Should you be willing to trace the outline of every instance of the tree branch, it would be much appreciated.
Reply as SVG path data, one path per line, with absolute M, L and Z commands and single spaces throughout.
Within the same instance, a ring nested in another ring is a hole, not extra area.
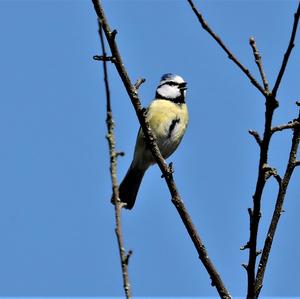
M 254 195 L 253 196 L 253 209 L 250 209 L 250 238 L 246 245 L 242 249 L 249 248 L 249 258 L 248 265 L 243 265 L 247 271 L 248 279 L 247 299 L 257 298 L 259 293 L 256 287 L 256 281 L 255 272 L 257 253 L 257 236 L 260 218 L 261 218 L 261 200 L 266 181 L 270 175 L 265 169 L 268 159 L 268 153 L 270 141 L 273 131 L 280 130 L 278 127 L 272 128 L 272 122 L 274 111 L 279 105 L 276 99 L 276 95 L 290 55 L 293 47 L 300 13 L 300 2 L 295 16 L 293 28 L 288 48 L 286 52 L 275 84 L 271 94 L 269 92 L 269 88 L 262 64 L 261 58 L 256 46 L 254 39 L 250 39 L 250 44 L 254 52 L 255 60 L 260 72 L 264 86 L 264 88 L 256 81 L 249 71 L 239 61 L 225 45 L 222 40 L 218 37 L 208 25 L 202 16 L 196 8 L 192 0 L 188 0 L 189 4 L 196 15 L 204 30 L 206 30 L 216 41 L 227 54 L 230 59 L 238 66 L 249 79 L 252 84 L 265 96 L 265 126 L 263 138 L 262 140 L 257 132 L 253 131 L 248 132 L 253 135 L 260 147 L 260 158 L 258 170 L 258 176 Z M 282 184 L 281 179 L 277 174 L 273 174 L 278 183 Z
M 255 139 L 259 146 L 261 146 L 262 142 L 261 138 L 258 132 L 253 130 L 250 130 L 248 131 L 250 135 L 252 135 Z
M 273 97 L 276 98 L 277 92 L 287 65 L 291 52 L 294 46 L 294 42 L 297 30 L 299 20 L 300 12 L 300 3 L 299 1 L 298 6 L 296 13 L 294 15 L 294 20 L 293 27 L 288 47 L 284 55 L 281 67 L 279 72 L 274 86 L 272 92 Z
M 299 125 L 294 128 L 292 144 L 289 160 L 285 174 L 281 182 L 275 208 L 265 243 L 256 276 L 255 281 L 253 283 L 256 258 L 253 257 L 254 248 L 250 247 L 249 260 L 252 264 L 250 278 L 251 285 L 248 284 L 248 298 L 257 298 L 262 288 L 264 275 L 269 255 L 279 219 L 282 212 L 282 206 L 285 198 L 285 194 L 294 168 L 295 168 L 296 157 L 299 141 Z M 274 86 L 272 90 L 272 94 L 268 97 L 266 97 L 266 120 L 265 133 L 263 143 L 266 141 L 266 155 L 264 158 L 267 163 L 268 147 L 272 133 L 278 130 L 287 128 L 288 125 L 272 128 L 272 119 L 274 111 L 278 105 L 276 98 L 277 92 L 292 50 L 294 46 L 294 40 L 296 35 L 297 27 L 300 15 L 300 3 L 299 1 L 297 10 L 294 16 L 294 23 L 290 39 L 287 50 L 284 56 L 283 61 Z M 260 197 L 254 200 L 254 206 L 257 205 L 260 210 L 261 192 Z M 252 245 L 256 248 L 257 231 L 252 234 L 255 235 L 255 244 Z M 256 230 L 258 229 L 259 216 L 258 218 Z M 297 120 L 300 121 L 300 113 Z M 263 153 L 261 150 L 261 159 Z M 261 182 L 264 189 L 264 183 Z M 259 183 L 260 178 L 259 176 L 258 181 Z M 251 239 L 251 232 L 250 234 L 250 241 Z
M 286 124 L 280 125 L 272 128 L 272 133 L 273 133 L 284 130 L 289 129 L 293 129 L 300 126 L 300 122 L 296 119 L 296 120 L 290 122 Z
M 255 61 L 258 67 L 261 77 L 266 93 L 269 93 L 269 86 L 268 81 L 266 77 L 262 63 L 261 56 L 256 45 L 255 41 L 253 37 L 251 37 L 249 41 L 250 44 L 252 48 L 255 59 Z
M 294 23 L 292 36 L 281 68 L 278 74 L 276 82 L 271 94 L 266 96 L 265 97 L 265 104 L 266 108 L 265 115 L 265 126 L 264 135 L 260 149 L 260 158 L 257 183 L 255 192 L 253 198 L 253 216 L 250 223 L 249 256 L 247 271 L 248 277 L 248 283 L 247 298 L 252 299 L 258 297 L 262 286 L 263 276 L 267 263 L 266 252 L 270 253 L 268 250 L 262 253 L 261 261 L 265 261 L 265 265 L 258 267 L 262 269 L 255 276 L 257 252 L 257 238 L 259 223 L 261 216 L 261 205 L 262 193 L 267 179 L 265 175 L 264 166 L 268 164 L 268 151 L 271 137 L 273 133 L 272 128 L 272 121 L 274 112 L 278 105 L 276 98 L 277 91 L 291 52 L 294 39 L 296 32 L 299 16 L 300 3 L 299 3 Z M 288 185 L 289 180 L 285 176 L 282 181 L 278 176 L 276 178 L 281 187 L 285 181 Z M 269 233 L 266 239 L 270 245 L 271 250 L 272 239 L 269 240 Z M 277 204 L 273 215 L 278 215 Z M 273 221 L 276 222 L 274 233 L 275 233 L 276 227 L 279 218 Z M 286 184 L 283 197 L 284 198 L 287 186 Z
M 131 288 L 129 280 L 128 267 L 129 258 L 132 253 L 131 249 L 126 255 L 123 238 L 121 218 L 122 203 L 119 199 L 117 178 L 116 171 L 117 156 L 122 154 L 116 152 L 115 147 L 114 123 L 112 114 L 109 83 L 107 69 L 107 63 L 104 39 L 100 22 L 98 22 L 99 28 L 99 34 L 101 45 L 103 55 L 102 55 L 104 79 L 105 84 L 106 100 L 107 116 L 106 120 L 107 128 L 107 138 L 109 147 L 110 163 L 110 170 L 112 185 L 112 189 L 113 193 L 112 198 L 115 208 L 115 216 L 116 226 L 115 231 L 117 238 L 122 272 L 123 282 L 123 286 L 125 293 L 127 299 L 132 298 L 131 292 Z
M 103 8 L 98 0 L 92 0 L 95 10 L 105 34 L 112 53 L 115 59 L 114 63 L 117 70 L 130 98 L 135 110 L 147 143 L 155 159 L 163 174 L 172 197 L 172 201 L 176 208 L 192 240 L 199 255 L 199 257 L 210 276 L 212 280 L 212 285 L 216 286 L 218 292 L 221 298 L 231 298 L 219 275 L 211 261 L 191 219 L 182 201 L 174 180 L 173 175 L 168 166 L 165 162 L 160 152 L 148 123 L 146 121 L 140 101 L 138 97 L 136 87 L 131 82 L 123 63 L 115 41 L 115 36 L 113 36 L 104 14 Z
M 197 9 L 194 4 L 192 0 L 187 0 L 198 19 L 204 30 L 206 30 L 227 54 L 229 59 L 231 59 L 242 71 L 248 78 L 253 85 L 265 96 L 267 95 L 266 91 L 264 89 L 257 81 L 252 75 L 248 69 L 242 64 L 226 46 L 219 36 L 212 30 L 206 22 L 202 15 Z
M 271 249 L 272 244 L 275 234 L 278 222 L 283 210 L 283 205 L 286 193 L 287 188 L 291 177 L 293 173 L 294 169 L 299 161 L 296 160 L 297 154 L 300 138 L 300 128 L 299 126 L 294 129 L 292 143 L 287 166 L 284 176 L 280 184 L 274 212 L 272 218 L 264 245 L 261 258 L 259 264 L 258 270 L 257 271 L 255 287 L 256 296 L 258 296 L 262 287 L 264 275 L 269 256 Z M 298 121 L 300 121 L 300 111 L 299 113 Z

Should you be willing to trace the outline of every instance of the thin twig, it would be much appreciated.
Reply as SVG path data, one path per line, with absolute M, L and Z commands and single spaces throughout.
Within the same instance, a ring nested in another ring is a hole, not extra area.
M 141 79 L 138 79 L 136 83 L 135 82 L 134 86 L 137 91 L 141 85 L 146 81 L 144 78 L 139 78 Z
M 262 141 L 260 136 L 258 132 L 253 130 L 250 130 L 248 131 L 250 135 L 252 135 L 255 139 L 259 146 L 261 146 Z
M 127 255 L 126 253 L 124 245 L 122 227 L 121 216 L 122 204 L 119 199 L 117 178 L 116 171 L 117 156 L 122 154 L 116 152 L 115 147 L 114 123 L 112 114 L 109 83 L 107 69 L 107 63 L 104 39 L 100 22 L 98 22 L 99 28 L 99 35 L 101 43 L 102 51 L 103 55 L 102 56 L 104 77 L 106 96 L 106 100 L 107 116 L 106 120 L 108 133 L 107 138 L 109 146 L 110 164 L 110 169 L 113 195 L 112 198 L 115 208 L 115 216 L 116 226 L 115 231 L 117 238 L 122 272 L 123 282 L 123 286 L 125 293 L 127 299 L 132 298 L 131 292 L 131 288 L 129 280 L 128 267 L 129 258 L 133 252 L 130 250 Z
M 296 13 L 294 15 L 294 19 L 293 28 L 291 34 L 290 40 L 286 51 L 284 55 L 281 67 L 279 72 L 274 86 L 272 92 L 273 97 L 276 98 L 276 95 L 284 73 L 290 56 L 292 50 L 294 46 L 294 42 L 297 30 L 299 20 L 300 12 L 300 3 L 299 1 L 298 6 Z
M 172 197 L 172 201 L 176 208 L 197 250 L 199 257 L 210 276 L 212 281 L 212 285 L 216 286 L 218 292 L 221 298 L 231 298 L 212 262 L 211 261 L 191 219 L 184 205 L 176 186 L 172 173 L 163 158 L 155 141 L 155 139 L 145 118 L 143 110 L 137 92 L 136 88 L 131 82 L 123 63 L 115 41 L 115 36 L 113 36 L 104 14 L 103 8 L 98 0 L 92 0 L 97 15 L 103 28 L 109 45 L 113 56 L 116 58 L 114 63 L 134 107 L 145 137 L 145 139 L 155 159 L 163 174 Z
M 288 185 L 291 177 L 293 173 L 294 169 L 297 165 L 297 159 L 296 161 L 297 154 L 300 138 L 300 127 L 298 126 L 293 132 L 293 136 L 292 143 L 287 166 L 284 176 L 280 184 L 274 212 L 272 218 L 264 245 L 261 258 L 259 264 L 256 277 L 255 289 L 256 296 L 258 296 L 262 287 L 264 275 L 269 256 L 271 249 L 272 244 L 275 234 L 278 223 L 283 210 L 283 205 Z M 298 119 L 300 122 L 300 112 Z
M 272 133 L 273 133 L 284 130 L 289 129 L 293 129 L 297 127 L 298 126 L 300 126 L 300 122 L 297 120 L 295 120 L 286 124 L 280 125 L 272 128 Z
M 256 43 L 253 37 L 251 37 L 249 41 L 250 44 L 252 48 L 255 59 L 255 61 L 259 70 L 264 87 L 264 88 L 267 93 L 269 93 L 269 86 L 267 78 L 265 73 L 264 70 L 262 62 L 261 56 L 256 45 Z
M 202 26 L 204 30 L 206 30 L 221 47 L 226 53 L 228 56 L 228 58 L 232 60 L 242 71 L 249 79 L 252 84 L 265 96 L 267 95 L 266 91 L 264 89 L 257 81 L 250 72 L 234 55 L 226 46 L 219 36 L 210 28 L 200 12 L 197 9 L 194 4 L 192 0 L 187 0 Z

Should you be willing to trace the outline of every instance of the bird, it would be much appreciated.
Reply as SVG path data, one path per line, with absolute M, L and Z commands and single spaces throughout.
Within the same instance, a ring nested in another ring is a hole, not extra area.
M 155 98 L 150 104 L 145 113 L 145 117 L 148 122 L 152 132 L 156 138 L 157 144 L 164 159 L 166 159 L 176 150 L 182 139 L 186 130 L 189 120 L 188 111 L 186 103 L 186 98 L 187 84 L 181 76 L 171 73 L 167 73 L 162 76 L 156 90 Z M 145 173 L 150 166 L 156 163 L 152 154 L 146 143 L 143 131 L 140 127 L 137 136 L 133 159 L 125 176 L 119 187 L 119 200 L 123 203 L 125 208 L 131 210 L 135 203 L 139 188 Z

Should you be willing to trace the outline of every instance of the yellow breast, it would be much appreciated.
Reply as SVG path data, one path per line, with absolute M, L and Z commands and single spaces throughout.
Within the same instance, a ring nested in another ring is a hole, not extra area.
M 164 137 L 168 134 L 169 128 L 171 124 L 174 119 L 180 119 L 180 124 L 176 133 L 177 137 L 180 137 L 184 132 L 187 126 L 188 122 L 188 112 L 186 104 L 177 104 L 167 100 L 154 100 L 150 105 L 148 109 L 147 115 L 147 119 L 153 132 L 157 138 Z
M 182 139 L 188 123 L 188 112 L 186 104 L 176 104 L 167 100 L 154 100 L 147 109 L 147 114 L 146 118 L 150 126 L 153 133 L 157 139 L 157 144 L 161 152 L 162 156 L 166 159 L 175 151 Z M 138 135 L 135 149 L 133 165 L 141 169 L 147 169 L 150 165 L 155 163 L 155 160 L 152 155 L 145 142 L 142 130 L 140 128 Z
M 148 109 L 147 115 L 147 119 L 152 130 L 157 139 L 157 143 L 164 158 L 169 157 L 176 149 L 181 141 L 187 126 L 188 122 L 188 112 L 187 107 L 185 103 L 181 104 L 177 104 L 167 100 L 154 100 L 150 105 Z

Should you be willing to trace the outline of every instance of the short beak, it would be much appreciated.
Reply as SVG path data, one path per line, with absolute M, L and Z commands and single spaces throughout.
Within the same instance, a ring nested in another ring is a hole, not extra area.
M 185 82 L 179 84 L 179 89 L 182 90 L 186 90 L 187 88 L 187 83 Z

